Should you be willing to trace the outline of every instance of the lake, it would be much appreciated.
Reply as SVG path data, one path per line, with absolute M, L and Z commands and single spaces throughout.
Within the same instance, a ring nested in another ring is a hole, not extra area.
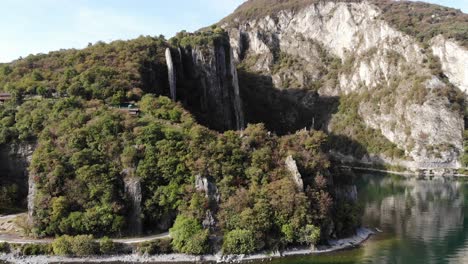
M 359 248 L 325 255 L 287 258 L 270 261 L 274 264 L 337 263 L 417 264 L 446 263 L 468 263 L 468 182 L 446 179 L 434 179 L 430 180 L 400 177 L 391 175 L 364 174 L 357 177 L 359 200 L 364 205 L 363 226 L 379 228 L 382 232 L 373 237 Z

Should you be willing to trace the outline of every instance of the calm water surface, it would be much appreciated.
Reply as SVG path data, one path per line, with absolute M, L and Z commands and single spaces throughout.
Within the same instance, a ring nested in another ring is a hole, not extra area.
M 408 179 L 396 176 L 384 175 L 359 175 L 358 182 L 359 198 L 364 207 L 364 213 L 363 220 L 364 226 L 376 227 L 384 231 L 356 249 L 326 255 L 301 257 L 275 260 L 271 262 L 275 264 L 292 263 L 298 264 L 315 263 L 360 263 L 397 264 L 468 263 L 468 182 L 443 179 L 424 180 L 412 178 Z

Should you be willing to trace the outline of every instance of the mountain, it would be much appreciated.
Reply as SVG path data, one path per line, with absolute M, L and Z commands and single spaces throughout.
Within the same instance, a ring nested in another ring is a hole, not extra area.
M 230 16 L 218 23 L 229 32 L 231 45 L 235 51 L 234 55 L 240 66 L 240 87 L 246 107 L 247 121 L 264 122 L 270 130 L 289 132 L 291 125 L 324 129 L 334 136 L 333 149 L 355 160 L 398 164 L 410 168 L 461 167 L 460 158 L 463 154 L 463 139 L 465 102 L 468 85 L 467 43 L 468 15 L 458 10 L 418 2 L 392 1 L 246 1 Z M 276 100 L 275 93 L 284 95 L 292 106 L 277 106 L 283 103 Z M 322 101 L 328 102 L 334 97 L 337 102 L 328 104 Z M 311 96 L 312 92 L 318 92 L 318 97 Z
M 415 170 L 456 170 L 467 166 L 464 143 L 468 78 L 468 15 L 453 9 L 418 2 L 388 1 L 249 0 L 217 24 L 193 33 L 182 31 L 168 41 L 162 36 L 94 44 L 82 50 L 64 50 L 26 57 L 0 66 L 0 211 L 7 212 L 28 208 L 31 232 L 38 236 L 91 234 L 115 236 L 173 229 L 175 251 L 199 254 L 222 247 L 227 253 L 244 253 L 301 244 L 316 244 L 320 240 L 352 234 L 359 223 L 360 212 L 351 176 L 339 169 L 342 163 Z M 242 252 L 237 252 L 239 240 L 246 244 Z M 227 238 L 223 245 L 214 237 L 223 235 Z

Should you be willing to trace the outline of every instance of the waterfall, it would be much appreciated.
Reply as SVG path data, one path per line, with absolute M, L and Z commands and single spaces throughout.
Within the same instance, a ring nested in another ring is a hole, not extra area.
M 174 65 L 172 57 L 170 48 L 167 48 L 165 53 L 168 70 L 169 83 L 170 87 L 170 95 L 173 101 L 176 101 L 176 74 Z
M 124 181 L 125 188 L 125 192 L 131 203 L 131 209 L 129 213 L 129 230 L 130 234 L 135 235 L 140 235 L 142 232 L 142 224 L 141 213 L 142 215 L 141 204 L 142 198 L 141 183 L 139 179 L 135 178 L 126 178 Z
M 243 113 L 241 97 L 240 96 L 239 81 L 236 67 L 235 62 L 233 58 L 234 54 L 232 48 L 230 50 L 230 64 L 232 79 L 232 84 L 234 91 L 234 109 L 236 120 L 236 124 L 237 130 L 243 130 L 245 127 L 244 113 Z

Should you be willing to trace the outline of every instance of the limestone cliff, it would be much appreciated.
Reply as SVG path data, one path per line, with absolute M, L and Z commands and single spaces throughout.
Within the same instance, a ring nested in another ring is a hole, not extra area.
M 128 229 L 130 235 L 141 235 L 143 229 L 142 216 L 142 212 L 141 205 L 142 199 L 141 180 L 135 177 L 136 178 L 124 178 L 124 187 L 126 195 L 129 201 L 129 210 L 128 221 L 129 231 Z
M 465 92 L 468 92 L 468 50 L 457 43 L 453 41 L 445 39 L 442 35 L 440 35 L 432 39 L 431 43 L 431 47 L 434 54 L 440 58 L 442 65 L 443 71 L 448 77 L 451 82 Z
M 7 186 L 11 184 L 18 186 L 18 199 L 23 200 L 21 197 L 28 197 L 27 201 L 17 201 L 21 203 L 13 205 L 19 207 L 25 206 L 28 201 L 34 199 L 34 183 L 32 177 L 29 176 L 28 171 L 28 167 L 30 163 L 34 149 L 34 144 L 23 143 L 21 144 L 12 144 L 0 146 L 0 182 L 1 186 Z
M 298 190 L 303 191 L 304 191 L 304 185 L 302 177 L 297 166 L 297 164 L 296 162 L 291 155 L 289 156 L 288 156 L 285 162 L 286 167 L 287 169 L 290 173 L 294 182 L 296 185 Z
M 348 3 L 337 1 L 318 1 L 305 7 L 293 9 L 285 9 L 269 15 L 243 20 L 238 19 L 222 21 L 221 26 L 229 32 L 231 45 L 235 51 L 234 56 L 242 69 L 258 76 L 262 76 L 271 82 L 271 89 L 282 91 L 300 90 L 309 95 L 296 98 L 298 107 L 312 104 L 320 99 L 311 95 L 318 92 L 319 98 L 336 98 L 353 96 L 359 120 L 366 128 L 374 130 L 404 152 L 404 158 L 410 167 L 459 167 L 459 156 L 463 151 L 462 134 L 464 127 L 462 103 L 451 95 L 467 89 L 467 50 L 453 41 L 449 41 L 440 36 L 433 39 L 431 48 L 425 48 L 414 38 L 394 28 L 382 18 L 379 6 L 365 0 Z M 322 111 L 311 112 L 314 108 L 305 108 L 305 112 L 299 114 L 311 116 L 301 123 L 305 127 L 325 128 L 331 133 L 338 133 L 353 139 L 355 133 L 347 129 L 337 130 L 339 119 L 344 119 L 339 114 L 331 115 L 335 110 L 324 104 Z M 434 55 L 440 57 L 443 73 L 447 76 L 450 83 L 434 71 Z M 241 78 L 241 87 L 248 86 Z M 291 116 L 291 123 L 298 119 Z
M 171 93 L 175 99 L 175 86 L 177 86 L 177 96 L 197 117 L 201 123 L 205 124 L 212 128 L 219 130 L 239 130 L 245 128 L 242 104 L 240 99 L 237 70 L 232 59 L 232 52 L 230 46 L 215 43 L 212 45 L 196 46 L 192 47 L 178 48 L 177 52 L 179 56 L 171 56 L 169 49 L 167 55 L 167 60 L 171 76 L 177 75 L 176 79 L 171 77 Z

